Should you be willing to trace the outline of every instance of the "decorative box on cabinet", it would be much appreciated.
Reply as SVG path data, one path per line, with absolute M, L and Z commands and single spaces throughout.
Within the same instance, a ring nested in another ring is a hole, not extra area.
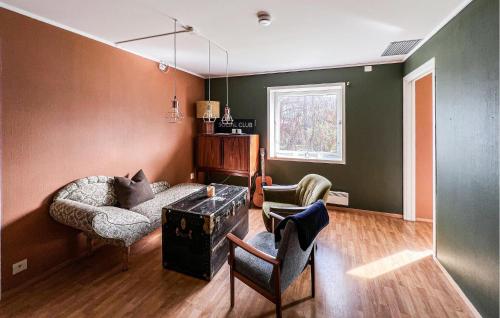
M 253 178 L 258 170 L 259 136 L 255 134 L 245 134 L 241 135 L 225 134 L 200 134 L 197 138 L 197 153 L 196 157 L 197 168 L 197 172 L 204 172 L 205 176 L 209 173 L 213 172 L 236 176 L 247 177 L 249 192 L 250 193 Z

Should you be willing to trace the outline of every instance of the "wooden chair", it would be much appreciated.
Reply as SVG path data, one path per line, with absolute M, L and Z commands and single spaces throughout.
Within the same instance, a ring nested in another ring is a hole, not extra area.
M 234 281 L 235 277 L 265 297 L 276 305 L 276 317 L 282 317 L 282 301 L 281 296 L 285 289 L 300 275 L 307 265 L 311 265 L 311 281 L 312 297 L 315 297 L 315 272 L 314 268 L 315 254 L 315 242 L 311 243 L 307 250 L 303 251 L 299 245 L 297 230 L 294 222 L 289 221 L 283 231 L 282 239 L 277 250 L 275 247 L 274 234 L 266 231 L 258 234 L 246 243 L 231 233 L 227 235 L 230 246 L 230 253 L 228 261 L 230 268 L 230 281 L 231 309 L 234 305 Z M 282 220 L 283 216 L 270 212 L 271 219 Z

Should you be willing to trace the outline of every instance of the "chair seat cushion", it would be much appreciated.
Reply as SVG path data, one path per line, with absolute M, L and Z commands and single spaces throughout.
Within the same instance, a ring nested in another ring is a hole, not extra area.
M 192 183 L 183 183 L 172 187 L 164 191 L 157 193 L 154 198 L 148 201 L 142 203 L 130 209 L 132 211 L 140 214 L 144 216 L 149 219 L 151 225 L 154 229 L 159 228 L 161 224 L 162 208 L 204 187 L 204 185 Z
M 269 201 L 265 201 L 264 203 L 263 201 L 262 211 L 262 215 L 265 227 L 268 232 L 272 232 L 272 223 L 271 219 L 269 215 L 270 209 L 272 207 L 280 208 L 295 207 L 299 207 L 298 205 L 276 202 Z
M 275 292 L 271 286 L 271 279 L 273 267 L 271 264 L 264 261 L 240 248 L 235 248 L 235 261 L 234 265 L 237 272 L 246 276 L 263 288 L 271 292 Z M 261 232 L 248 241 L 247 243 L 261 251 L 272 256 L 276 257 L 278 251 L 275 247 L 274 242 L 274 234 L 267 232 Z

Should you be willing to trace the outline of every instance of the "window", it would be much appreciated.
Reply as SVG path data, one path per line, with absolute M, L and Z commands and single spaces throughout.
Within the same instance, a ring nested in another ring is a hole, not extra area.
M 338 163 L 345 163 L 345 83 L 310 85 L 275 87 L 268 87 L 268 129 L 269 133 L 268 152 L 270 159 Z

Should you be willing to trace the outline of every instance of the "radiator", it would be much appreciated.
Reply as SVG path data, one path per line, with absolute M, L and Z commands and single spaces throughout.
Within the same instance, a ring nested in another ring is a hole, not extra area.
M 330 191 L 328 195 L 327 202 L 329 204 L 331 204 L 343 206 L 348 206 L 349 204 L 349 194 L 346 192 L 334 191 Z

